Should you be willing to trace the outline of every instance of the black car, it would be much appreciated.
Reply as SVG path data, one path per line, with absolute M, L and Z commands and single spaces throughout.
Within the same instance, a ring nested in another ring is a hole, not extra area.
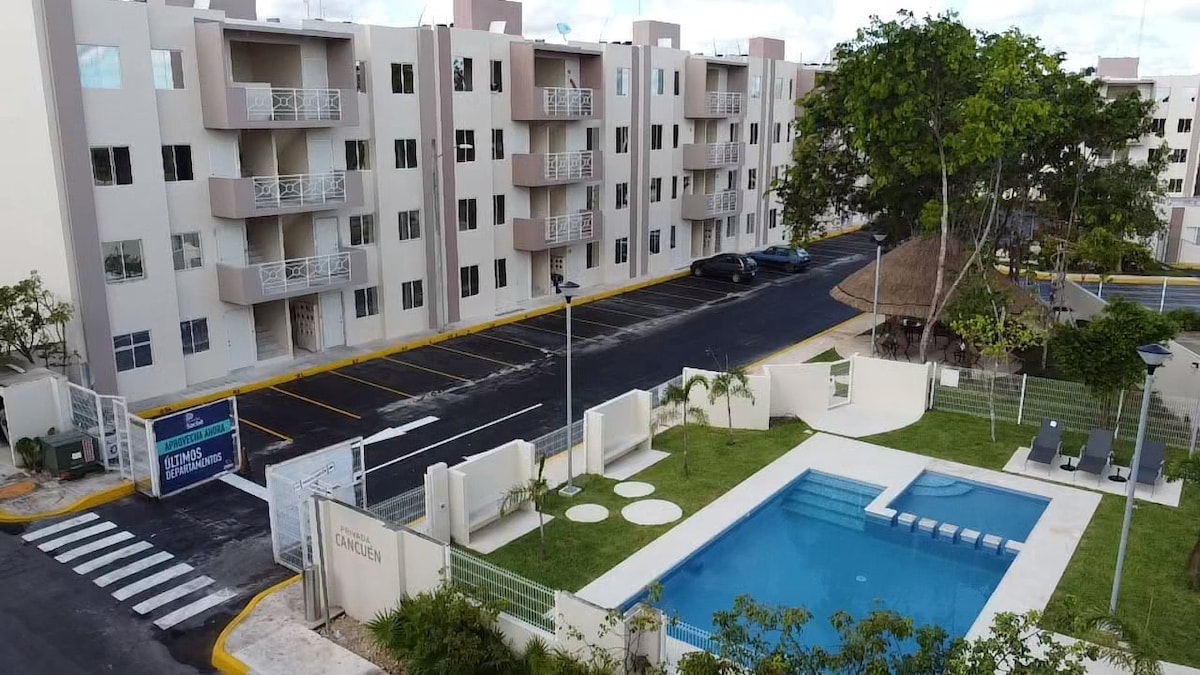
M 691 275 L 698 277 L 712 277 L 727 278 L 736 283 L 751 281 L 757 273 L 758 265 L 755 261 L 746 255 L 730 253 L 726 253 L 693 262 L 691 266 Z

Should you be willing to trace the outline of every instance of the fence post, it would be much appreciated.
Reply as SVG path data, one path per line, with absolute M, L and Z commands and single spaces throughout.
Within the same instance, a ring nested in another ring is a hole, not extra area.
M 1196 448 L 1197 436 L 1198 431 L 1200 431 L 1200 400 L 1198 400 L 1192 417 L 1191 432 L 1189 443 L 1189 456 L 1195 453 Z
M 1162 289 L 1160 299 L 1159 314 L 1163 313 L 1164 308 L 1165 304 L 1165 298 L 1167 289 L 1167 285 L 1168 277 L 1164 276 L 1163 279 Z
M 1022 377 L 1017 419 L 1017 423 L 1018 425 L 1022 424 L 1024 403 L 1026 392 L 1027 374 L 1023 374 Z
M 1122 389 L 1119 395 L 1118 405 L 1115 422 L 1114 423 L 1114 439 L 1119 438 L 1119 433 L 1124 400 L 1126 391 Z
M 939 364 L 935 362 L 932 365 L 932 375 L 930 383 L 930 388 L 927 411 L 934 409 L 934 403 L 935 393 L 938 381 L 938 376 Z

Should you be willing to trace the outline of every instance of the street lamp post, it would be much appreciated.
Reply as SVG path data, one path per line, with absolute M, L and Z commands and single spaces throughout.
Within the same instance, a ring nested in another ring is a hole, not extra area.
M 877 245 L 877 250 L 875 270 L 873 302 L 873 321 L 871 331 L 872 355 L 874 356 L 877 350 L 876 341 L 876 333 L 878 321 L 878 300 L 880 280 L 880 273 L 882 245 L 887 236 L 885 233 L 874 233 L 872 236 Z
M 1172 353 L 1160 344 L 1150 344 L 1137 347 L 1138 354 L 1145 363 L 1147 372 L 1145 381 L 1133 458 L 1131 462 L 1130 475 L 1127 481 L 1126 500 L 1123 523 L 1109 608 L 1111 614 L 1116 612 L 1135 499 L 1138 469 L 1143 449 L 1155 370 L 1164 364 Z
M 444 267 L 445 239 L 443 232 L 442 211 L 442 196 L 438 175 L 439 165 L 444 153 L 437 150 L 437 142 L 435 138 L 431 143 L 434 151 L 431 171 L 434 196 L 433 240 L 435 272 L 431 286 L 438 291 L 436 311 L 437 315 L 435 329 L 440 332 L 445 328 L 447 321 L 448 306 L 447 287 Z M 474 144 L 456 144 L 454 149 L 474 150 Z
M 580 287 L 577 283 L 570 281 L 562 282 L 558 287 L 565 300 L 566 338 L 565 366 L 566 376 L 566 422 L 567 444 L 567 484 L 560 490 L 560 494 L 567 497 L 572 497 L 578 494 L 582 490 L 573 483 L 573 446 L 571 429 L 572 425 L 572 364 L 571 360 L 572 340 L 572 324 L 571 303 L 573 298 L 578 294 Z

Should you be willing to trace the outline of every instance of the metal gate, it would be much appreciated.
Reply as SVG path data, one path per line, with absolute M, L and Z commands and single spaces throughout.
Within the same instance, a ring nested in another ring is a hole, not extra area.
M 310 568 L 319 558 L 319 547 L 314 545 L 315 529 L 313 525 L 315 517 L 313 494 L 319 494 L 361 508 L 365 507 L 364 445 L 361 436 L 282 463 L 268 466 L 266 472 L 269 512 L 274 558 L 277 563 L 298 572 Z
M 830 386 L 828 404 L 828 409 L 833 409 L 850 403 L 852 391 L 852 363 L 849 359 L 830 363 L 829 378 Z
M 123 417 L 126 421 L 125 432 L 128 438 L 130 477 L 138 491 L 149 496 L 157 497 L 161 494 L 158 486 L 157 455 L 150 422 L 126 412 Z M 125 412 L 123 400 L 120 406 L 120 412 Z M 116 419 L 122 419 L 119 415 Z
M 115 422 L 107 413 L 102 403 L 102 398 L 97 392 L 68 381 L 66 385 L 69 419 L 74 428 L 95 438 L 99 443 L 102 463 L 107 471 L 120 471 L 125 478 L 125 468 L 121 463 L 122 455 L 118 437 L 115 431 Z
M 119 470 L 122 477 L 128 480 L 134 480 L 129 441 L 128 415 L 124 397 L 97 395 L 103 420 L 101 441 L 104 449 L 107 470 Z

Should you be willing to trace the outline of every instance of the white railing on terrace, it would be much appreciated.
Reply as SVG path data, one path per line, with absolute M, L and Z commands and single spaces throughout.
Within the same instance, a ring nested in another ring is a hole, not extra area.
M 246 91 L 247 116 L 250 121 L 294 121 L 327 120 L 336 121 L 342 119 L 341 102 L 341 93 L 338 89 L 248 87 Z
M 593 237 L 593 214 L 589 212 L 579 213 L 549 217 L 545 219 L 546 228 L 545 233 L 547 243 L 556 244 L 585 240 Z
M 678 621 L 668 620 L 665 625 L 666 637 L 666 659 L 670 665 L 678 665 L 680 659 L 686 654 L 692 651 L 699 650 L 706 651 L 719 656 L 721 652 L 720 646 L 711 633 L 703 629 Z
M 708 143 L 707 160 L 710 165 L 715 165 L 720 166 L 740 163 L 742 156 L 742 144 L 737 142 L 725 142 L 721 143 Z
M 742 109 L 742 94 L 738 92 L 707 92 L 707 107 L 710 114 L 735 115 L 740 114 Z
M 545 87 L 544 92 L 544 113 L 553 116 L 591 116 L 593 112 L 593 89 L 557 87 Z
M 592 151 L 571 151 L 567 152 L 549 153 L 545 155 L 545 179 L 550 180 L 569 180 L 590 179 L 593 175 L 593 156 Z
M 349 251 L 330 254 L 262 263 L 253 266 L 258 268 L 260 284 L 264 295 L 280 294 L 310 288 L 316 288 L 346 282 L 351 279 L 351 260 Z
M 344 202 L 346 198 L 345 174 L 342 170 L 328 173 L 269 176 L 257 176 L 253 178 L 253 186 L 255 207 L 261 209 L 313 205 Z
M 717 215 L 729 213 L 736 211 L 737 207 L 737 192 L 733 190 L 727 190 L 705 195 L 705 210 L 711 215 Z

